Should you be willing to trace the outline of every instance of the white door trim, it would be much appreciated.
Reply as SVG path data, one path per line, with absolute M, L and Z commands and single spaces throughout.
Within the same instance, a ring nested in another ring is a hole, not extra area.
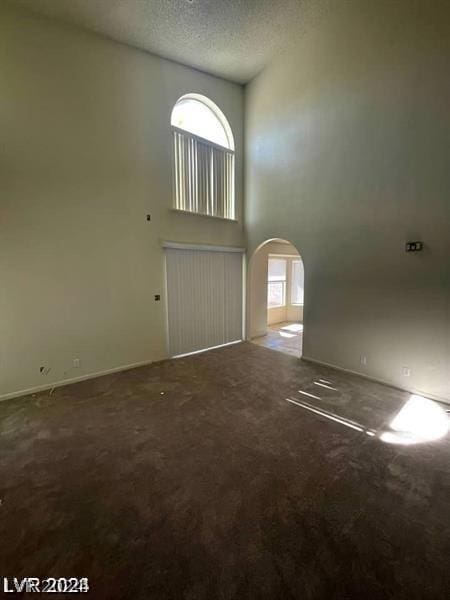
M 231 252 L 244 253 L 246 249 L 242 247 L 226 246 L 221 246 L 202 244 L 190 244 L 186 243 L 174 242 L 166 240 L 162 240 L 161 244 L 163 248 L 167 248 L 185 250 L 213 251 L 220 252 Z

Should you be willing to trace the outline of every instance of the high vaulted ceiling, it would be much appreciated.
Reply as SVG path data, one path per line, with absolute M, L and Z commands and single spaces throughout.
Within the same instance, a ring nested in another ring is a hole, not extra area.
M 267 63 L 275 53 L 279 52 L 291 37 L 300 35 L 323 8 L 324 0 L 15 0 L 14 4 L 26 7 L 37 13 L 77 25 L 94 32 L 236 82 L 245 83 L 254 77 Z

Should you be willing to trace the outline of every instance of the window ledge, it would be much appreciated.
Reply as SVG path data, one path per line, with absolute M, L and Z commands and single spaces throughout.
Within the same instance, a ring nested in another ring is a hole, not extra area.
M 234 218 L 234 219 L 214 215 L 210 215 L 202 213 L 195 212 L 174 208 L 173 207 L 169 209 L 171 212 L 183 214 L 191 216 L 203 217 L 234 223 L 239 223 L 238 219 Z

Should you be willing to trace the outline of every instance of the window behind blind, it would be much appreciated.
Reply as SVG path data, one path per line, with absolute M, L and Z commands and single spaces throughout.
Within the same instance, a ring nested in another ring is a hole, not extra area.
M 284 258 L 275 258 L 269 257 L 268 262 L 268 300 L 267 304 L 268 308 L 272 308 L 284 306 L 286 305 L 286 292 L 287 270 L 287 260 Z
M 234 155 L 234 144 L 231 129 L 220 109 L 206 98 L 196 95 L 189 95 L 181 98 L 174 107 L 171 120 L 174 152 L 174 208 L 183 211 L 235 220 Z
M 291 303 L 293 304 L 304 305 L 304 268 L 302 260 L 293 260 L 292 263 L 291 291 Z

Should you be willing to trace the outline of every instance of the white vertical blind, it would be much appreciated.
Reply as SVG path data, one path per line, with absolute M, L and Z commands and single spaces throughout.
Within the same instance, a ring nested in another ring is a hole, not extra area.
M 268 284 L 267 288 L 268 296 L 267 302 L 268 308 L 272 308 L 284 306 L 286 305 L 286 291 L 287 269 L 287 260 L 284 258 L 273 258 L 269 257 L 268 262 Z
M 302 260 L 293 260 L 292 263 L 291 291 L 291 303 L 303 305 L 304 303 L 304 268 Z
M 225 148 L 173 127 L 174 159 L 174 208 L 201 214 L 231 219 L 235 219 L 234 184 L 234 151 Z
M 166 248 L 167 289 L 169 333 L 169 352 L 171 357 L 241 340 L 242 336 L 242 253 L 230 252 L 195 250 L 186 250 Z

